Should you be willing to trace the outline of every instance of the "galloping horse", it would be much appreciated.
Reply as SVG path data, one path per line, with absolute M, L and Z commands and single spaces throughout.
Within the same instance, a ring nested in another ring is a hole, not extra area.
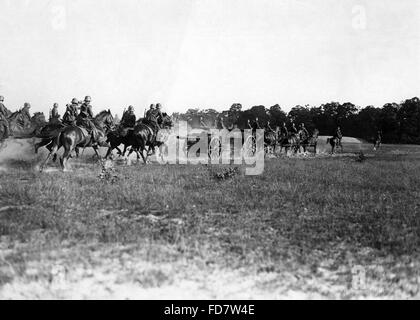
M 162 118 L 157 121 L 155 119 L 147 120 L 145 119 L 137 121 L 136 125 L 133 130 L 132 137 L 132 147 L 129 153 L 129 156 L 134 150 L 137 154 L 137 159 L 139 152 L 145 164 L 147 163 L 148 156 L 152 155 L 154 152 L 156 147 L 160 147 L 166 142 L 159 139 L 158 134 L 161 129 L 165 129 L 173 127 L 173 122 L 171 117 L 165 113 L 163 113 Z M 148 147 L 146 158 L 143 153 L 146 149 Z M 152 154 L 149 152 L 152 151 Z
M 32 137 L 37 134 L 42 127 L 48 122 L 46 122 L 44 114 L 40 112 L 35 113 L 31 118 L 27 113 L 20 111 L 13 112 L 8 118 L 9 125 L 10 131 L 10 135 L 16 138 L 28 138 Z
M 114 125 L 114 120 L 110 110 L 100 112 L 92 121 L 94 128 L 90 135 L 85 128 L 75 125 L 65 126 L 54 140 L 52 148 L 47 158 L 41 167 L 42 170 L 50 158 L 51 154 L 55 154 L 62 146 L 65 149 L 60 161 L 63 170 L 67 169 L 66 165 L 72 151 L 73 151 L 78 147 L 86 148 L 87 147 L 92 147 L 95 151 L 96 155 L 100 158 L 98 151 L 99 146 L 105 147 L 109 146 L 106 140 L 106 134 Z

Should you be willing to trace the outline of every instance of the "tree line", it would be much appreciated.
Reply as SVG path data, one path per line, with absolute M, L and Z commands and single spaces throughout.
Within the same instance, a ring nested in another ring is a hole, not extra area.
M 334 102 L 327 103 L 320 106 L 298 105 L 294 107 L 287 113 L 277 104 L 267 108 L 262 105 L 254 106 L 245 110 L 240 103 L 235 103 L 227 110 L 219 112 L 214 109 L 189 108 L 185 113 L 174 113 L 173 116 L 178 119 L 187 121 L 194 127 L 199 127 L 203 123 L 210 127 L 214 127 L 222 118 L 226 127 L 231 127 L 235 125 L 242 129 L 248 128 L 247 123 L 249 119 L 252 123 L 257 117 L 261 126 L 265 127 L 269 121 L 272 128 L 280 126 L 285 122 L 288 127 L 292 121 L 297 125 L 303 122 L 310 132 L 316 128 L 323 135 L 332 135 L 339 125 L 343 135 L 355 137 L 371 141 L 379 130 L 382 134 L 382 141 L 386 143 L 399 143 L 420 144 L 420 99 L 415 97 L 399 103 L 388 103 L 381 107 L 368 106 L 361 108 L 349 102 L 344 103 Z

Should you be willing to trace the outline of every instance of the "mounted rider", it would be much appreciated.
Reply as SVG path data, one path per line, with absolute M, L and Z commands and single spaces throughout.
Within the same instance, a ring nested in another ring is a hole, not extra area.
M 280 135 L 284 137 L 288 137 L 289 133 L 288 128 L 287 130 L 287 126 L 285 122 L 283 122 L 282 127 L 280 129 Z
M 0 96 L 0 114 L 1 114 L 6 118 L 8 118 L 10 116 L 11 112 L 5 107 L 4 102 L 4 97 L 2 96 Z
M 26 127 L 30 125 L 31 121 L 30 109 L 31 107 L 30 103 L 26 102 L 25 102 L 23 107 L 20 111 L 23 117 L 23 125 Z
M 267 131 L 271 132 L 275 132 L 277 131 L 273 129 L 270 124 L 270 121 L 267 121 L 266 130 Z
M 63 117 L 63 123 L 69 125 L 75 125 L 76 120 L 77 118 L 78 102 L 79 102 L 77 98 L 73 98 L 71 104 L 68 104 L 66 108 L 66 111 Z
M 2 96 L 0 96 L 0 124 L 3 124 L 5 128 L 5 132 L 4 137 L 6 138 L 8 137 L 10 133 L 10 129 L 8 120 L 7 119 L 10 113 L 3 103 L 4 101 L 4 97 Z
M 299 133 L 301 140 L 305 140 L 309 138 L 309 134 L 306 128 L 305 127 L 304 123 L 301 123 L 299 127 Z
M 162 108 L 160 103 L 157 103 L 156 106 L 155 112 L 155 116 L 157 120 L 158 124 L 161 124 L 163 120 Z
M 342 136 L 343 138 L 340 127 L 338 125 L 337 128 L 335 132 L 333 137 L 336 138 L 338 138 L 340 141 L 341 143 Z
M 121 121 L 120 121 L 118 133 L 120 136 L 125 137 L 130 129 L 133 129 L 136 123 L 136 117 L 134 112 L 134 108 L 131 104 L 128 108 L 128 110 L 124 111 Z
M 126 111 L 124 111 L 122 118 L 120 122 L 120 126 L 124 128 L 132 128 L 135 126 L 136 120 L 136 116 L 134 113 L 134 108 L 131 104 Z
M 290 133 L 292 135 L 297 135 L 298 133 L 298 131 L 296 127 L 294 122 L 291 122 L 291 126 Z
M 53 107 L 50 111 L 49 120 L 49 122 L 59 122 L 60 114 L 59 116 L 58 109 L 58 103 L 54 103 Z
M 93 118 L 92 106 L 90 105 L 91 101 L 91 97 L 90 96 L 86 96 L 83 103 L 80 108 L 80 112 L 77 118 L 76 123 L 78 126 L 81 126 L 85 128 L 92 137 L 93 138 L 95 137 L 97 132 L 94 123 L 92 122 Z
M 154 114 L 155 110 L 155 105 L 153 104 L 151 104 L 145 115 L 145 119 L 151 119 L 151 116 Z

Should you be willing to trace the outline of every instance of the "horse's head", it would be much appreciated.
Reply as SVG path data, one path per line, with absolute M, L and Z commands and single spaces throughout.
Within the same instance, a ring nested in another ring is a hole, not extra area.
M 106 128 L 111 129 L 115 124 L 114 118 L 112 115 L 111 111 L 108 109 L 109 110 L 104 110 L 99 113 L 95 118 L 95 122 L 99 125 Z
M 162 114 L 161 127 L 164 128 L 171 128 L 173 125 L 173 121 L 172 117 L 168 115 L 165 113 Z
M 314 129 L 312 136 L 314 138 L 318 138 L 319 134 L 319 130 L 318 129 Z
M 45 117 L 44 113 L 40 112 L 36 112 L 36 114 L 35 112 L 31 119 L 31 122 L 36 123 L 45 123 L 47 122 Z

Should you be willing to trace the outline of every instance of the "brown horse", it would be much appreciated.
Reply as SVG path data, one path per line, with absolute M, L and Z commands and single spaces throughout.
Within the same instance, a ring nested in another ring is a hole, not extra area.
M 47 122 L 46 122 L 44 114 L 40 112 L 35 113 L 31 118 L 28 113 L 26 113 L 21 110 L 14 112 L 7 119 L 9 124 L 10 132 L 10 136 L 17 138 L 30 138 L 36 135 L 40 130 Z
M 76 148 L 80 147 L 84 148 L 91 147 L 95 150 L 96 155 L 100 158 L 98 151 L 98 147 L 107 147 L 109 146 L 106 140 L 106 134 L 114 125 L 114 119 L 109 109 L 100 113 L 93 119 L 92 123 L 94 126 L 91 134 L 84 128 L 76 125 L 65 126 L 55 139 L 54 137 L 53 145 L 50 152 L 40 170 L 42 171 L 52 154 L 54 154 L 62 147 L 64 148 L 64 152 L 60 160 L 61 166 L 63 170 L 67 170 L 67 162 L 71 154 Z

